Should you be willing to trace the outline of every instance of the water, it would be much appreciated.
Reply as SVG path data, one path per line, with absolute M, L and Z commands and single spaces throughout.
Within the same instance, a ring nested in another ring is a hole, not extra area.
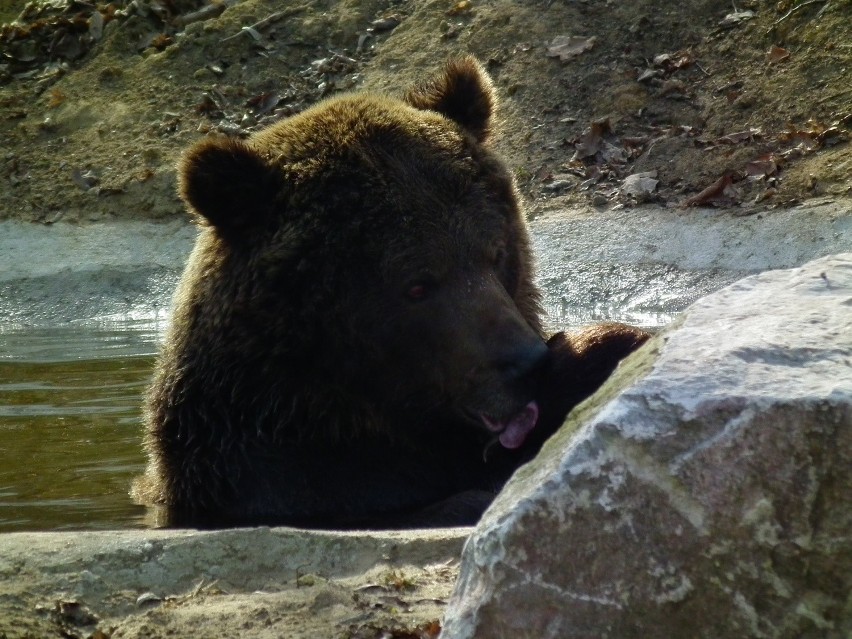
M 145 526 L 145 509 L 130 502 L 128 492 L 132 478 L 141 472 L 145 462 L 142 449 L 141 398 L 151 373 L 157 345 L 165 323 L 160 318 L 121 317 L 49 327 L 13 327 L 0 330 L 0 512 L 0 531 L 98 529 Z
M 141 404 L 167 320 L 165 311 L 179 271 L 172 267 L 119 266 L 0 281 L 0 335 L 0 531 L 98 529 L 141 527 L 148 525 L 146 509 L 132 503 L 128 493 L 132 479 L 145 468 Z M 549 330 L 562 330 L 604 320 L 616 320 L 655 329 L 667 324 L 694 299 L 740 277 L 738 273 L 680 269 L 660 264 L 617 264 L 579 260 L 561 248 L 569 244 L 542 234 L 534 238 L 540 261 L 538 271 Z
M 539 280 L 543 293 L 543 307 L 547 318 L 546 326 L 550 331 L 567 330 L 590 324 L 608 321 L 618 321 L 656 331 L 667 325 L 694 301 L 740 278 L 745 273 L 715 270 L 684 270 L 662 264 L 606 264 L 583 262 L 545 262 L 539 274 Z
M 145 526 L 145 510 L 129 502 L 130 479 L 144 468 L 140 404 L 165 325 L 165 308 L 195 236 L 195 228 L 178 221 L 162 224 L 143 222 L 89 225 L 36 225 L 0 221 L 0 531 L 114 528 Z M 849 250 L 852 227 L 848 211 L 828 203 L 810 207 L 771 211 L 771 215 L 733 216 L 710 210 L 672 210 L 653 207 L 596 213 L 560 212 L 543 215 L 530 225 L 549 330 L 559 330 L 610 319 L 652 328 L 663 327 L 693 301 L 751 272 L 794 266 L 819 256 Z

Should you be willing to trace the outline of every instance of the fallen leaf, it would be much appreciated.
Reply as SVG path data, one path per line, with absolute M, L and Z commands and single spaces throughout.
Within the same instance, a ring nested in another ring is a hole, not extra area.
M 626 148 L 635 149 L 640 149 L 644 147 L 649 141 L 649 136 L 626 136 L 621 138 L 621 142 Z
M 700 192 L 696 195 L 689 198 L 681 204 L 682 208 L 697 206 L 714 203 L 723 203 L 727 200 L 735 198 L 737 194 L 735 189 L 733 189 L 734 177 L 730 172 L 721 177 L 711 185 Z
M 771 155 L 762 157 L 748 163 L 745 170 L 748 176 L 754 178 L 764 178 L 775 174 L 778 170 L 778 164 L 774 155 L 770 154 Z
M 774 44 L 767 52 L 766 56 L 768 64 L 773 64 L 788 61 L 791 55 L 789 51 Z
M 63 625 L 68 624 L 75 626 L 86 626 L 96 624 L 100 619 L 94 614 L 84 605 L 77 601 L 71 600 L 60 600 L 55 603 L 52 614 L 56 621 Z
M 611 127 L 609 119 L 592 122 L 589 128 L 586 129 L 577 140 L 575 144 L 575 152 L 572 160 L 578 160 L 596 155 L 601 148 L 603 136 L 611 131 Z
M 266 92 L 249 99 L 246 103 L 246 106 L 250 107 L 255 115 L 263 115 L 269 112 L 277 106 L 281 100 L 281 98 L 276 92 Z
M 753 204 L 757 204 L 763 202 L 777 194 L 777 189 L 769 187 L 765 190 L 757 195 L 753 200 Z
M 399 14 L 393 14 L 373 21 L 367 30 L 371 32 L 384 32 L 392 30 L 401 24 L 402 18 Z
M 752 128 L 751 129 L 733 133 L 718 138 L 717 143 L 730 144 L 736 144 L 748 141 L 753 141 L 754 139 L 762 137 L 762 132 L 760 129 Z
M 589 37 L 560 35 L 555 37 L 547 50 L 547 57 L 559 57 L 561 62 L 567 62 L 592 48 L 598 39 L 594 36 Z
M 755 17 L 755 12 L 750 10 L 745 10 L 743 11 L 735 11 L 732 13 L 727 14 L 718 25 L 724 28 L 731 28 Z
M 824 146 L 831 146 L 848 140 L 848 136 L 836 126 L 831 126 L 817 136 L 817 140 Z
M 792 123 L 788 123 L 786 130 L 778 136 L 779 141 L 786 142 L 799 143 L 803 151 L 810 151 L 820 147 L 823 143 L 821 139 L 830 129 L 814 120 L 809 120 L 803 129 Z
M 95 187 L 100 181 L 100 179 L 94 171 L 90 170 L 83 171 L 76 167 L 72 172 L 72 179 L 76 185 L 85 191 L 88 191 Z
M 694 64 L 694 59 L 690 51 L 686 50 L 673 53 L 666 53 L 657 55 L 653 59 L 653 66 L 671 72 L 688 67 Z
M 649 68 L 642 71 L 636 80 L 639 82 L 643 82 L 648 81 L 655 78 L 658 78 L 664 75 L 663 71 L 659 69 L 653 69 Z
M 67 97 L 64 92 L 57 88 L 53 88 L 50 92 L 48 100 L 48 106 L 52 108 L 57 107 L 63 103 Z
M 473 4 L 470 0 L 461 0 L 456 2 L 453 7 L 446 12 L 446 15 L 451 16 L 455 16 L 467 13 L 471 11 Z

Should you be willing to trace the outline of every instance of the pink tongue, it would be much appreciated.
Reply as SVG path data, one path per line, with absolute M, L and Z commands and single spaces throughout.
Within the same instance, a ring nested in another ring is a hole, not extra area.
M 537 402 L 533 401 L 525 406 L 523 410 L 511 418 L 499 434 L 499 441 L 506 449 L 515 449 L 521 446 L 528 435 L 536 425 L 539 414 L 539 410 Z M 492 428 L 496 425 L 487 420 L 488 426 Z

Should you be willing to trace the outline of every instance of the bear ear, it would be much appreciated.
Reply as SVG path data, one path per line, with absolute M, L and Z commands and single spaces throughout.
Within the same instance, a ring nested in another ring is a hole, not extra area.
M 228 236 L 238 236 L 270 219 L 285 185 L 283 175 L 258 153 L 242 141 L 236 138 L 218 137 L 201 141 L 185 153 L 179 167 L 179 190 L 181 198 L 202 218 Z
M 480 63 L 472 56 L 468 55 L 449 59 L 440 73 L 408 90 L 404 97 L 405 102 L 418 109 L 436 111 L 453 120 L 472 133 L 478 141 L 484 142 L 488 139 L 496 100 L 491 79 Z

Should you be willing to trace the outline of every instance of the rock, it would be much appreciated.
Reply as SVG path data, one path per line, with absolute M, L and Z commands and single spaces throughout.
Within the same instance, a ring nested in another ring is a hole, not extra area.
M 465 547 L 459 580 L 445 615 L 443 639 L 495 637 L 632 639 L 638 637 L 841 639 L 852 635 L 852 253 L 815 260 L 800 268 L 751 276 L 695 303 L 681 319 L 624 364 L 598 395 L 580 407 L 534 462 L 519 470 L 486 514 Z
M 657 176 L 657 171 L 649 171 L 632 174 L 626 177 L 623 182 L 621 188 L 622 193 L 638 197 L 645 196 L 652 193 L 656 188 L 659 182 L 656 178 Z

